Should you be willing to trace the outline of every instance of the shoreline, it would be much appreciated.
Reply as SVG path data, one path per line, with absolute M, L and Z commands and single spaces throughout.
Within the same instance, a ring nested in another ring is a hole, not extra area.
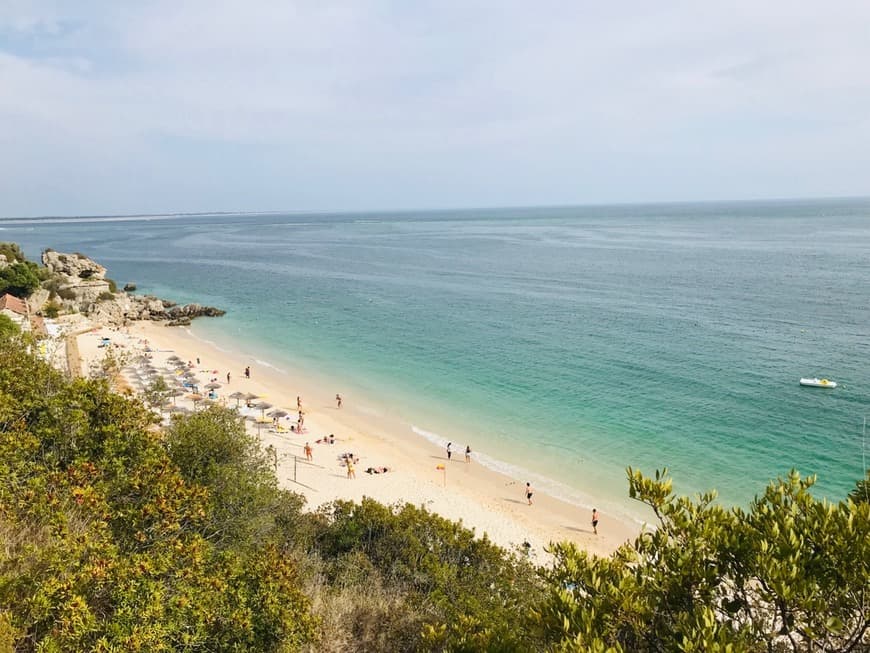
M 533 481 L 533 506 L 526 503 L 524 490 L 526 479 L 515 478 L 480 464 L 475 458 L 486 453 L 473 451 L 471 463 L 464 462 L 465 442 L 454 441 L 452 460 L 448 461 L 443 449 L 388 415 L 373 416 L 346 396 L 341 410 L 335 406 L 335 390 L 323 387 L 296 370 L 282 370 L 243 352 L 228 352 L 186 330 L 171 329 L 158 322 L 135 322 L 128 329 L 114 330 L 104 327 L 78 337 L 84 368 L 100 357 L 99 339 L 107 334 L 124 347 L 148 340 L 155 366 L 161 366 L 171 354 L 194 362 L 199 358 L 203 364 L 196 369 L 200 377 L 217 377 L 219 395 L 234 407 L 229 395 L 236 391 L 253 392 L 275 407 L 289 411 L 295 419 L 296 396 L 302 396 L 306 431 L 302 434 L 259 428 L 262 446 L 274 446 L 278 456 L 277 472 L 281 486 L 304 494 L 310 511 L 336 499 L 358 501 L 367 496 L 387 505 L 405 501 L 459 522 L 504 547 L 522 550 L 524 541 L 530 543 L 530 555 L 541 565 L 550 557 L 544 551 L 550 542 L 567 540 L 594 554 L 607 555 L 639 533 L 642 525 L 625 516 L 602 513 L 598 536 L 592 533 L 590 511 L 545 494 Z M 349 479 L 337 456 L 348 451 L 359 457 L 355 479 Z M 304 461 L 305 441 L 313 448 L 314 467 Z M 336 445 L 315 443 L 332 433 L 336 435 Z M 387 474 L 366 474 L 368 468 L 389 467 Z M 246 380 L 242 372 L 247 365 L 252 365 L 252 377 Z M 256 424 L 246 421 L 253 433 L 258 431 Z M 232 381 L 225 383 L 228 370 Z M 296 423 L 287 417 L 282 423 Z

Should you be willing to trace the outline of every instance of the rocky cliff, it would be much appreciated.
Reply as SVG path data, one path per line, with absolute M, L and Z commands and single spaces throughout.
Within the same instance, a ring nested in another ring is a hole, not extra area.
M 214 317 L 223 315 L 225 311 L 212 307 L 195 304 L 181 305 L 152 296 L 140 296 L 117 290 L 115 283 L 106 278 L 106 268 L 82 254 L 68 254 L 47 250 L 42 254 L 42 262 L 50 272 L 49 277 L 30 298 L 31 309 L 37 312 L 43 311 L 52 304 L 62 310 L 81 313 L 104 323 L 118 325 L 130 320 L 144 320 L 167 321 L 169 325 L 186 325 L 194 318 L 202 316 Z

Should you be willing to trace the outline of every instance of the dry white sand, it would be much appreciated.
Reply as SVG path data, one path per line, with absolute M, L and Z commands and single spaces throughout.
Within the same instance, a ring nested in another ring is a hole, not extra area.
M 532 506 L 526 502 L 523 479 L 510 478 L 472 462 L 464 462 L 464 448 L 457 448 L 448 462 L 445 451 L 418 436 L 373 420 L 370 416 L 355 410 L 351 399 L 346 397 L 341 409 L 336 408 L 335 391 L 315 386 L 310 380 L 257 365 L 252 357 L 222 351 L 179 328 L 168 328 L 159 323 L 139 322 L 122 331 L 100 328 L 78 337 L 84 373 L 105 354 L 106 348 L 98 347 L 102 336 L 109 336 L 116 345 L 132 351 L 148 346 L 152 351 L 152 364 L 161 369 L 172 354 L 194 363 L 197 375 L 204 384 L 214 377 L 221 386 L 217 394 L 231 407 L 237 402 L 227 396 L 238 391 L 257 394 L 266 402 L 291 413 L 291 417 L 280 421 L 288 430 L 277 434 L 267 424 L 258 430 L 263 446 L 274 445 L 278 456 L 278 477 L 283 486 L 305 495 L 310 510 L 335 499 L 360 500 L 364 495 L 385 503 L 408 502 L 464 524 L 506 548 L 522 547 L 525 541 L 531 545 L 530 555 L 541 564 L 548 560 L 544 549 L 550 542 L 568 540 L 593 553 L 606 555 L 641 531 L 637 523 L 602 513 L 597 536 L 592 531 L 590 512 L 535 491 Z M 355 479 L 349 479 L 338 455 L 349 451 L 359 458 Z M 302 398 L 306 430 L 301 435 L 289 431 L 290 424 L 295 424 L 297 396 Z M 308 441 L 313 450 L 313 465 L 305 462 L 304 445 Z M 383 474 L 366 474 L 366 468 L 388 467 L 390 471 Z M 337 441 L 333 445 L 315 442 L 333 433 Z M 244 367 L 252 366 L 252 378 L 244 379 Z M 188 399 L 179 398 L 178 404 L 192 405 Z M 256 425 L 248 421 L 248 428 L 258 432 Z M 231 383 L 226 383 L 227 371 L 231 373 Z

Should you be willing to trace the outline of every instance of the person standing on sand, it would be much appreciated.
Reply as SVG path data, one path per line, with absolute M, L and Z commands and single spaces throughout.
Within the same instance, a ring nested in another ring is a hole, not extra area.
M 525 495 L 527 499 L 528 503 L 528 505 L 532 505 L 533 488 L 532 487 L 529 482 L 527 482 L 525 488 Z
M 301 396 L 297 396 L 297 409 L 301 412 L 302 405 Z
M 465 461 L 466 463 L 470 463 L 471 459 L 471 450 L 470 445 L 466 445 L 465 456 Z
M 228 370 L 226 377 L 227 381 L 227 384 L 230 384 L 231 378 L 231 374 Z
M 597 535 L 597 526 L 599 522 L 599 514 L 596 508 L 593 508 L 592 515 L 592 519 L 593 533 Z
M 341 394 L 336 394 L 336 396 L 337 408 L 340 409 L 342 405 L 342 399 L 340 395 Z
M 348 458 L 346 462 L 347 472 L 347 479 L 355 479 L 355 470 L 354 463 L 352 458 Z
M 313 453 L 309 443 L 307 442 L 306 442 L 304 447 L 304 451 L 306 458 L 306 460 L 311 461 L 313 460 Z
M 250 379 L 251 375 L 251 373 L 250 366 L 246 366 L 245 370 L 244 371 L 245 378 Z
M 452 446 L 452 442 L 448 442 L 446 449 L 446 452 L 448 461 L 451 460 L 452 452 L 451 448 Z

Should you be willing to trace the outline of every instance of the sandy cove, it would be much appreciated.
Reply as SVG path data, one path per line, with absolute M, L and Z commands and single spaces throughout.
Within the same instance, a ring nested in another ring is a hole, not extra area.
M 409 502 L 461 523 L 507 548 L 521 547 L 528 541 L 533 558 L 541 564 L 549 559 L 544 549 L 550 542 L 568 540 L 591 552 L 604 555 L 638 534 L 640 527 L 634 522 L 617 520 L 606 514 L 601 515 L 597 536 L 592 531 L 590 512 L 536 491 L 530 507 L 524 493 L 525 480 L 507 477 L 473 462 L 464 462 L 464 444 L 455 444 L 452 459 L 448 462 L 445 451 L 415 434 L 387 423 L 379 423 L 354 408 L 353 397 L 345 397 L 341 410 L 336 406 L 335 395 L 341 388 L 322 388 L 303 378 L 258 365 L 252 356 L 234 352 L 228 353 L 192 336 L 188 331 L 151 322 L 138 322 L 122 332 L 103 327 L 77 337 L 84 374 L 92 363 L 103 357 L 105 349 L 98 346 L 103 336 L 132 351 L 148 342 L 154 367 L 164 366 L 171 355 L 193 362 L 202 381 L 215 377 L 222 387 L 216 392 L 222 399 L 237 391 L 259 395 L 266 401 L 291 413 L 291 418 L 282 420 L 289 431 L 275 434 L 268 426 L 259 429 L 263 446 L 274 445 L 278 455 L 277 475 L 282 486 L 305 495 L 310 510 L 335 499 L 361 500 L 365 495 L 386 504 Z M 306 431 L 302 434 L 290 432 L 288 427 L 296 421 L 296 396 L 302 397 Z M 338 457 L 346 451 L 359 458 L 355 479 L 349 479 Z M 305 463 L 304 446 L 308 441 L 313 449 L 313 466 Z M 389 473 L 368 475 L 366 468 L 388 467 Z M 331 434 L 335 434 L 336 444 L 315 443 Z M 251 366 L 251 379 L 244 378 L 244 367 Z M 257 433 L 256 425 L 248 421 L 248 428 Z M 235 406 L 234 399 L 226 399 L 227 406 Z M 227 371 L 231 373 L 231 383 L 226 383 Z M 446 466 L 446 473 L 436 469 L 440 465 Z

